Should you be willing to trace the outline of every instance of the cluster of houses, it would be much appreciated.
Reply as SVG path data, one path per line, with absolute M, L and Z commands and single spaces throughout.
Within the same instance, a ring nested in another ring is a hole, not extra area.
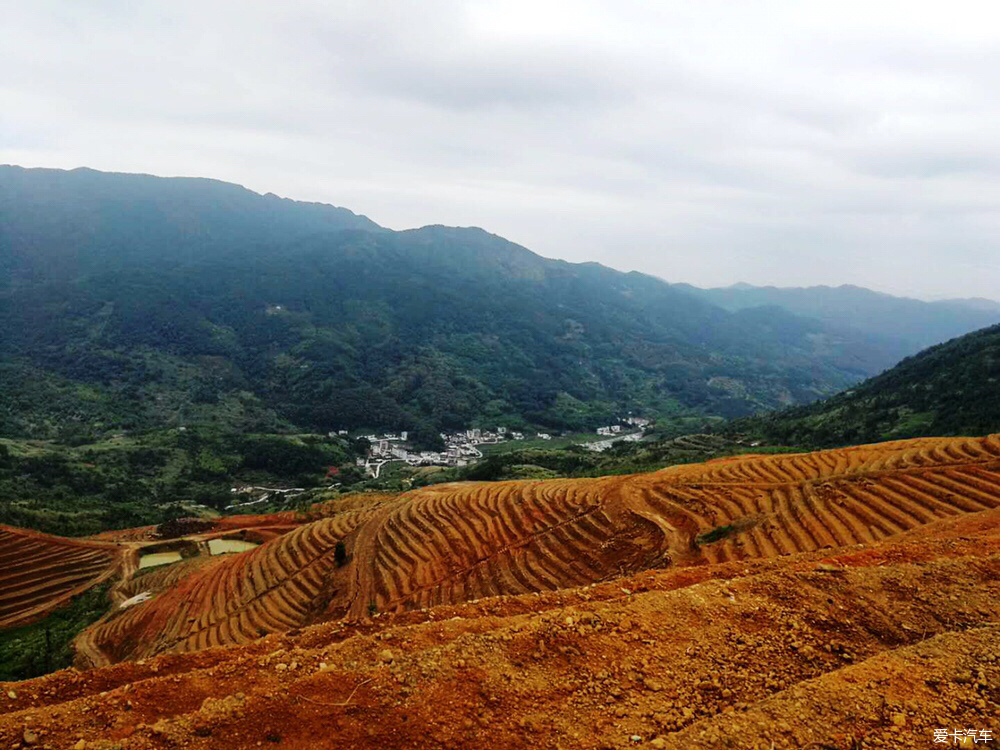
M 525 433 L 498 426 L 493 430 L 476 428 L 450 433 L 440 433 L 445 445 L 444 451 L 414 451 L 408 445 L 408 431 L 396 433 L 370 434 L 362 436 L 370 443 L 367 457 L 357 459 L 357 465 L 365 468 L 368 474 L 377 478 L 384 464 L 393 461 L 404 462 L 412 466 L 430 465 L 447 466 L 465 466 L 484 456 L 478 446 L 495 444 L 512 440 L 525 440 Z M 651 420 L 637 417 L 628 417 L 620 419 L 618 424 L 597 428 L 597 434 L 610 439 L 584 443 L 585 447 L 599 451 L 604 450 L 618 440 L 640 440 Z M 552 434 L 539 432 L 534 437 L 546 441 L 552 439 Z M 344 430 L 337 434 L 347 434 Z
M 477 446 L 500 443 L 509 440 L 524 440 L 523 432 L 511 431 L 504 427 L 499 427 L 492 431 L 476 428 L 454 433 L 440 433 L 445 445 L 444 451 L 415 451 L 407 447 L 408 433 L 404 431 L 397 433 L 385 433 L 381 435 L 363 435 L 370 445 L 367 457 L 358 459 L 357 464 L 365 467 L 369 474 L 378 478 L 382 465 L 390 461 L 401 461 L 413 466 L 427 465 L 464 466 L 482 457 L 482 453 Z
M 622 442 L 637 442 L 643 438 L 644 433 L 641 429 L 637 431 L 627 433 L 620 431 L 614 433 L 610 433 L 611 436 L 603 440 L 580 443 L 581 446 L 591 451 L 598 452 L 602 452 L 612 447 L 615 443 Z M 609 434 L 607 433 L 598 433 L 601 434 Z
M 613 436 L 628 432 L 635 429 L 642 431 L 650 424 L 650 420 L 645 418 L 637 417 L 627 417 L 621 419 L 618 424 L 600 427 L 596 429 L 596 434 L 602 436 Z
M 645 433 L 645 429 L 651 424 L 649 418 L 631 417 L 621 418 L 618 424 L 600 427 L 595 432 L 599 435 L 608 439 L 582 443 L 583 447 L 596 452 L 601 452 L 608 449 L 616 442 L 622 441 L 627 442 L 633 442 L 641 440 Z

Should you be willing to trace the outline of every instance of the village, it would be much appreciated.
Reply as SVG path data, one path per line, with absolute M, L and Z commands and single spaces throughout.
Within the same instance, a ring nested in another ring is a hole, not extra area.
M 650 425 L 650 419 L 635 417 L 628 417 L 622 419 L 620 424 L 601 427 L 596 430 L 596 434 L 606 439 L 579 443 L 582 447 L 595 452 L 602 452 L 610 448 L 617 442 L 636 442 L 642 439 L 645 435 L 646 428 Z
M 403 462 L 412 466 L 434 466 L 461 467 L 475 462 L 483 457 L 480 446 L 532 439 L 551 441 L 554 435 L 542 431 L 532 435 L 498 426 L 494 430 L 477 428 L 451 433 L 440 433 L 445 445 L 444 451 L 415 451 L 409 446 L 407 432 L 362 435 L 371 444 L 367 456 L 357 458 L 357 465 L 365 468 L 366 473 L 375 478 L 379 478 L 382 468 L 390 462 Z M 605 439 L 584 441 L 577 444 L 591 450 L 600 452 L 609 448 L 617 441 L 638 441 L 644 436 L 646 428 L 651 424 L 649 419 L 629 416 L 619 419 L 618 423 L 597 428 L 596 435 Z

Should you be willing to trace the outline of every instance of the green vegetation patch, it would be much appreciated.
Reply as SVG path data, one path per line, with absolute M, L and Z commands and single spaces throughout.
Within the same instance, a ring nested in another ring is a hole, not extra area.
M 70 604 L 56 611 L 37 623 L 0 631 L 0 681 L 15 681 L 29 679 L 72 666 L 74 655 L 71 643 L 77 634 L 104 615 L 110 608 L 109 590 L 111 583 L 105 583 L 94 587 L 74 598 Z
M 721 525 L 701 534 L 696 537 L 696 544 L 710 544 L 721 540 L 730 536 L 740 530 L 737 526 L 732 524 L 728 525 Z
M 235 500 L 229 488 L 242 485 L 317 487 L 329 483 L 327 476 L 332 466 L 345 473 L 354 472 L 354 447 L 342 438 L 303 434 L 267 434 L 237 433 L 205 425 L 181 430 L 168 429 L 112 437 L 93 443 L 71 446 L 35 441 L 0 440 L 0 523 L 67 536 L 82 536 L 113 529 L 159 524 L 179 517 L 219 515 Z

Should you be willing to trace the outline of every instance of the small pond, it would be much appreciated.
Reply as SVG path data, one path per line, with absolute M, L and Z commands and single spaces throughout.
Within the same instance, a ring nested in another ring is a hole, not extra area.
M 243 552 L 257 547 L 258 545 L 254 543 L 241 540 L 227 539 L 210 539 L 208 544 L 211 555 L 216 555 Z
M 139 569 L 143 569 L 151 567 L 179 562 L 183 559 L 180 551 L 166 551 L 141 555 L 139 561 Z

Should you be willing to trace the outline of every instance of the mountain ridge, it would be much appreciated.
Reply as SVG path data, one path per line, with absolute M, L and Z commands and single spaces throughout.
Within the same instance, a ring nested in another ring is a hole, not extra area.
M 733 311 L 765 305 L 777 305 L 795 314 L 817 319 L 842 331 L 855 330 L 874 336 L 896 340 L 900 358 L 966 333 L 1000 322 L 1000 302 L 986 299 L 960 299 L 926 301 L 908 297 L 901 297 L 851 284 L 798 287 L 754 286 L 742 282 L 727 287 L 701 288 L 688 284 L 677 284 L 684 291 Z
M 490 424 L 588 430 L 626 413 L 717 420 L 807 402 L 834 393 L 890 366 L 915 348 L 883 331 L 865 332 L 789 310 L 787 304 L 729 309 L 704 295 L 639 272 L 623 273 L 599 264 L 547 259 L 484 229 L 434 225 L 394 232 L 346 209 L 265 195 L 213 179 L 0 167 L 0 322 L 10 333 L 0 345 L 0 377 L 22 404 L 0 420 L 0 434 L 82 440 L 114 430 L 173 426 L 210 421 L 255 433 L 290 425 L 316 430 L 371 428 L 407 429 L 430 446 L 440 430 Z
M 52 433 L 28 426 L 60 420 L 39 400 L 7 421 L 7 434 L 43 436 L 171 425 L 241 413 L 260 424 L 282 420 L 315 429 L 378 427 L 408 429 L 433 443 L 438 430 L 484 423 L 535 424 L 564 430 L 602 425 L 620 414 L 732 416 L 809 400 L 834 392 L 891 363 L 895 356 L 869 337 L 831 335 L 824 324 L 785 317 L 771 321 L 767 329 L 644 274 L 625 274 L 606 267 L 547 259 L 483 229 L 432 226 L 393 232 L 345 209 L 273 198 L 212 180 L 5 168 L 0 173 L 0 322 L 13 334 L 0 345 L 0 360 L 15 391 L 30 381 L 64 392 L 77 384 L 97 395 L 80 403 L 81 417 Z

